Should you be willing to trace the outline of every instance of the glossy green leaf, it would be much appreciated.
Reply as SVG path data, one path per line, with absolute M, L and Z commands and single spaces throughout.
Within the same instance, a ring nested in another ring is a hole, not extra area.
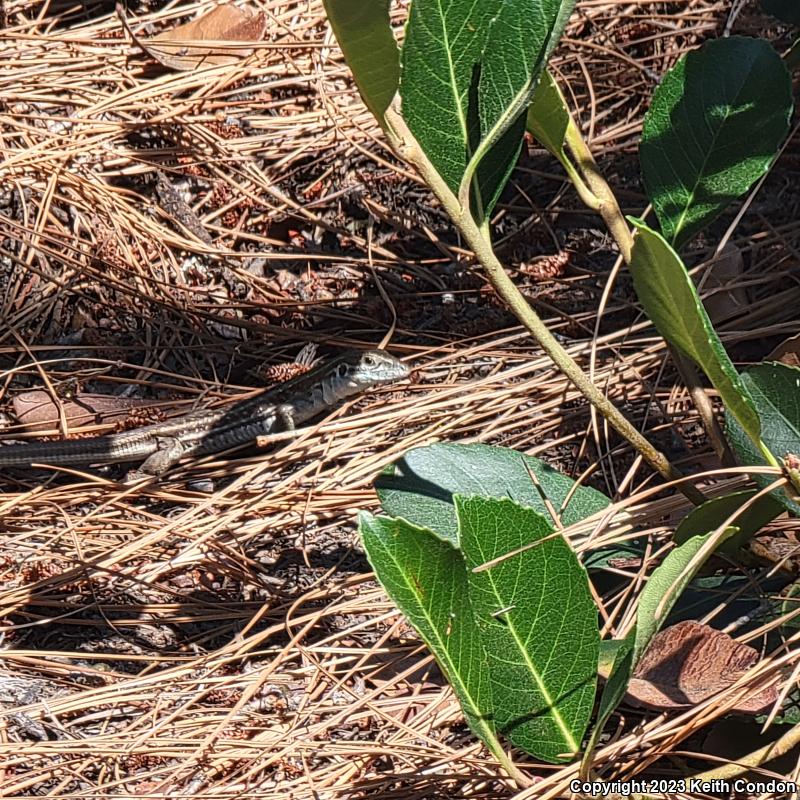
M 797 0 L 761 0 L 761 4 L 765 11 L 770 14 L 783 21 L 791 24 L 800 25 L 800 2 Z
M 755 442 L 759 437 L 759 420 L 747 391 L 725 350 L 699 298 L 696 288 L 679 256 L 661 235 L 650 229 L 641 220 L 631 219 L 635 232 L 630 269 L 637 295 L 645 311 L 662 336 L 700 366 L 719 393 L 727 410 L 732 413 Z
M 525 110 L 548 55 L 559 38 L 575 0 L 413 0 L 402 53 L 401 90 L 404 117 L 418 143 L 451 190 L 457 194 L 467 171 L 472 191 L 473 216 L 481 221 L 490 211 L 506 182 L 520 149 Z
M 433 653 L 456 694 L 470 728 L 494 752 L 498 752 L 499 745 L 494 731 L 490 679 L 487 661 L 480 638 L 480 631 L 473 617 L 468 596 L 467 574 L 463 558 L 453 547 L 424 530 L 401 520 L 373 516 L 362 512 L 359 516 L 359 529 L 367 556 L 378 580 Z
M 780 463 L 788 455 L 800 456 L 800 369 L 779 363 L 765 363 L 752 368 L 742 375 L 742 379 L 752 397 L 761 420 L 761 439 Z M 753 444 L 737 420 L 730 414 L 726 414 L 728 438 L 739 460 L 745 465 L 762 465 L 766 463 L 764 456 Z M 800 504 L 783 490 L 772 494 L 789 510 L 800 516 Z M 775 481 L 777 477 L 753 474 L 754 482 L 763 487 Z
M 491 568 L 468 573 L 469 595 L 489 662 L 496 729 L 517 746 L 540 759 L 557 763 L 578 753 L 594 702 L 599 649 L 597 610 L 590 593 L 587 574 L 562 536 L 552 535 L 553 527 L 544 516 L 506 499 L 455 496 L 455 503 L 462 551 L 469 570 L 533 541 L 540 544 Z
M 789 72 L 774 49 L 765 40 L 742 37 L 730 37 L 711 41 L 680 59 L 665 76 L 653 96 L 650 109 L 645 117 L 640 148 L 640 156 L 645 185 L 666 239 L 677 248 L 707 225 L 731 203 L 745 193 L 770 167 L 788 131 L 793 104 Z
M 670 611 L 682 593 L 704 562 L 698 562 L 692 569 L 688 569 L 690 563 L 712 534 L 703 536 L 697 536 L 685 542 L 670 552 L 649 578 L 639 598 L 632 668 L 636 665 L 655 634 L 660 630 Z M 730 527 L 720 538 L 722 542 L 736 530 Z
M 520 504 L 534 509 L 549 519 L 549 513 L 542 495 L 548 498 L 565 527 L 603 510 L 611 501 L 592 487 L 576 486 L 574 481 L 540 460 L 511 449 L 478 444 L 441 443 L 412 449 L 378 476 L 374 484 L 384 511 L 389 516 L 404 518 L 416 525 L 427 528 L 454 544 L 458 542 L 458 529 L 453 500 L 454 494 L 509 498 Z M 538 489 L 531 473 L 539 484 Z
M 365 104 L 381 124 L 386 111 L 398 89 L 400 76 L 399 51 L 390 26 L 388 0 L 323 0 L 324 5 L 329 21 Z
M 714 531 L 756 494 L 755 489 L 733 493 L 710 500 L 691 510 L 678 526 L 674 535 L 674 540 L 678 545 L 695 536 L 703 535 Z M 733 554 L 763 527 L 783 512 L 783 505 L 770 497 L 763 497 L 744 511 L 737 515 L 731 527 L 735 527 L 738 531 L 725 541 L 720 550 Z

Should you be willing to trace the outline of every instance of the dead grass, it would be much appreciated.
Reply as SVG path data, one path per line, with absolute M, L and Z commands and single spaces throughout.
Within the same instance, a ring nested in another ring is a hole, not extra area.
M 161 484 L 131 491 L 106 473 L 43 481 L 42 474 L 3 476 L 0 545 L 4 647 L 0 657 L 0 794 L 4 797 L 387 797 L 562 797 L 577 768 L 523 764 L 538 783 L 518 794 L 468 731 L 431 658 L 372 580 L 355 535 L 354 510 L 376 508 L 373 475 L 409 447 L 444 439 L 498 443 L 534 453 L 621 499 L 635 511 L 637 537 L 650 543 L 650 560 L 628 569 L 625 589 L 601 597 L 607 635 L 626 629 L 641 582 L 687 508 L 682 497 L 658 492 L 650 474 L 586 406 L 494 300 L 425 189 L 392 158 L 357 96 L 317 2 L 254 2 L 269 15 L 267 41 L 237 65 L 177 73 L 154 68 L 126 39 L 109 3 L 6 1 L 0 40 L 2 358 L 5 395 L 44 377 L 57 394 L 74 375 L 96 391 L 129 385 L 177 403 L 207 402 L 219 387 L 252 384 L 249 369 L 290 360 L 306 341 L 329 347 L 379 343 L 385 337 L 419 368 L 413 385 L 364 399 L 268 454 L 211 457 L 182 465 Z M 526 153 L 498 224 L 504 255 L 529 295 L 613 399 L 688 471 L 705 471 L 709 495 L 746 485 L 741 471 L 721 472 L 660 340 L 636 312 L 624 275 L 619 277 L 598 320 L 596 310 L 615 254 L 549 160 Z M 631 213 L 644 210 L 633 156 L 642 114 L 655 80 L 679 53 L 725 28 L 732 6 L 703 0 L 632 3 L 582 2 L 553 64 L 607 173 Z M 744 254 L 749 305 L 720 323 L 724 340 L 740 361 L 757 360 L 798 327 L 796 141 L 731 236 Z M 595 762 L 605 776 L 672 775 L 685 763 L 715 766 L 699 749 L 730 699 L 722 697 L 678 716 L 621 712 Z M 128 10 L 132 25 L 156 33 L 214 4 L 142 2 Z M 758 665 L 762 679 L 798 668 L 796 636 Z M 567 272 L 542 282 L 524 268 L 539 257 L 566 252 Z M 157 190 L 160 171 L 193 212 L 182 219 Z M 755 33 L 762 20 L 751 3 L 734 19 L 733 31 Z M 692 256 L 701 264 L 725 233 L 724 220 Z M 605 522 L 589 533 L 613 541 L 631 533 Z M 212 494 L 197 482 L 214 479 Z

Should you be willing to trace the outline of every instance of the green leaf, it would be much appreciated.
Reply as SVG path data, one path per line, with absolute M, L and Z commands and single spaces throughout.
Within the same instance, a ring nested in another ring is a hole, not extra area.
M 460 554 L 452 547 L 427 531 L 400 520 L 372 516 L 363 512 L 359 516 L 359 529 L 367 556 L 379 581 L 389 596 L 413 626 L 430 649 L 455 692 L 471 730 L 494 752 L 503 752 L 497 741 L 492 722 L 492 704 L 487 661 L 470 605 L 465 564 Z
M 791 24 L 800 25 L 800 3 L 796 0 L 761 0 L 761 4 L 765 11 L 770 14 L 783 21 Z
M 473 157 L 479 163 L 478 180 L 480 201 L 479 210 L 485 216 L 494 206 L 518 157 L 525 125 L 525 114 L 548 58 L 558 41 L 574 8 L 575 0 L 508 0 L 502 4 L 489 29 L 480 68 L 478 91 L 478 109 L 480 121 L 480 142 Z
M 379 122 L 383 125 L 384 115 L 398 89 L 400 76 L 399 51 L 391 30 L 389 15 L 390 0 L 323 0 L 328 18 L 339 45 L 352 72 L 357 86 L 366 105 Z
M 650 229 L 640 220 L 629 218 L 636 229 L 630 267 L 637 295 L 645 311 L 662 336 L 700 366 L 719 393 L 728 411 L 733 414 L 754 442 L 759 440 L 759 420 L 748 392 L 724 349 L 700 300 L 693 282 L 680 258 L 661 235 Z
M 747 502 L 758 493 L 754 490 L 745 490 L 714 498 L 691 510 L 678 526 L 673 537 L 676 544 L 680 544 L 695 536 L 713 532 Z M 735 517 L 732 527 L 737 528 L 738 534 L 726 540 L 722 550 L 729 553 L 742 546 L 757 532 L 781 513 L 783 509 L 781 504 L 769 497 L 764 497 Z
M 413 0 L 402 53 L 401 86 L 404 118 L 418 143 L 451 190 L 457 195 L 466 175 L 473 190 L 473 216 L 480 221 L 488 215 L 507 180 L 521 146 L 524 113 L 541 69 L 560 35 L 575 1 L 571 0 Z
M 665 76 L 655 92 L 643 126 L 640 156 L 645 185 L 667 241 L 678 247 L 706 226 L 733 201 L 742 195 L 769 169 L 788 130 L 792 107 L 791 79 L 788 70 L 775 50 L 765 40 L 742 37 L 731 37 L 710 41 L 681 59 Z
M 480 61 L 490 23 L 501 7 L 503 0 L 484 0 L 480 2 L 460 2 L 456 0 L 414 0 L 410 12 L 401 59 L 401 91 L 403 115 L 416 140 L 452 191 L 457 192 L 467 164 L 470 138 L 470 93 L 476 68 Z
M 573 0 L 517 0 L 502 4 L 490 27 L 481 66 L 479 90 L 479 107 L 482 137 L 491 137 L 495 127 L 507 128 L 509 123 L 506 117 L 516 118 L 529 107 L 539 75 L 562 33 L 575 4 Z
M 800 457 L 800 369 L 779 363 L 765 363 L 752 368 L 742 375 L 742 379 L 754 401 L 761 423 L 761 438 L 772 454 L 780 461 L 790 454 Z M 748 438 L 738 421 L 731 415 L 726 413 L 728 438 L 739 460 L 745 465 L 763 465 L 767 463 L 763 455 Z M 788 496 L 784 490 L 773 493 L 773 497 L 795 514 L 800 515 L 800 503 Z M 753 474 L 753 480 L 762 488 L 775 481 L 776 476 Z
M 637 620 L 632 667 L 635 667 L 655 634 L 660 630 L 670 611 L 687 585 L 695 575 L 703 562 L 699 562 L 691 569 L 686 569 L 692 560 L 712 535 L 711 534 L 690 539 L 670 552 L 659 566 L 654 570 L 640 596 L 637 612 Z M 721 536 L 720 541 L 724 541 L 736 529 L 730 528 Z
M 602 732 L 602 728 L 612 712 L 623 698 L 628 686 L 633 667 L 633 649 L 635 641 L 635 630 L 623 639 L 617 640 L 606 640 L 606 644 L 616 645 L 613 649 L 614 656 L 611 662 L 610 669 L 606 677 L 606 683 L 600 701 L 596 723 L 597 736 Z M 594 733 L 591 739 L 595 739 Z
M 615 709 L 623 699 L 628 688 L 633 670 L 635 630 L 621 640 L 604 641 L 600 645 L 606 645 L 605 651 L 614 653 L 613 659 L 609 665 L 601 662 L 600 667 L 609 666 L 600 700 L 597 715 L 594 726 L 583 756 L 583 765 L 591 764 L 595 750 L 606 723 Z
M 462 552 L 470 570 L 510 551 L 535 541 L 541 544 L 482 572 L 468 572 L 469 594 L 488 660 L 496 728 L 518 747 L 542 760 L 557 762 L 577 754 L 591 714 L 595 691 L 599 649 L 597 610 L 590 593 L 587 574 L 562 536 L 552 534 L 553 528 L 546 518 L 509 500 L 455 496 Z
M 458 528 L 453 501 L 453 494 L 472 495 L 500 498 L 510 498 L 520 504 L 534 509 L 549 519 L 547 506 L 542 498 L 542 492 L 560 516 L 563 525 L 568 526 L 606 508 L 611 503 L 608 498 L 590 487 L 576 486 L 574 481 L 540 460 L 511 449 L 477 444 L 442 443 L 412 449 L 377 477 L 375 487 L 384 512 L 390 516 L 401 517 L 416 525 L 427 528 L 454 545 L 458 544 Z M 533 473 L 541 488 L 541 494 L 531 477 Z
M 561 91 L 549 72 L 545 70 L 538 83 L 530 104 L 527 115 L 526 127 L 536 140 L 562 163 L 566 160 L 565 139 L 570 120 L 570 115 Z
M 619 652 L 624 646 L 624 640 L 614 639 L 601 639 L 599 644 L 598 675 L 604 679 L 608 679 L 612 671 Z

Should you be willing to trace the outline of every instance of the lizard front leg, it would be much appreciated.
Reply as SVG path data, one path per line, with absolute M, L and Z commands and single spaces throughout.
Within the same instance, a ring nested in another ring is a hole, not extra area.
M 178 438 L 168 437 L 157 438 L 158 449 L 146 458 L 139 468 L 131 471 L 126 475 L 125 482 L 129 483 L 138 481 L 144 478 L 152 476 L 159 477 L 178 462 L 183 456 L 185 452 L 184 446 Z

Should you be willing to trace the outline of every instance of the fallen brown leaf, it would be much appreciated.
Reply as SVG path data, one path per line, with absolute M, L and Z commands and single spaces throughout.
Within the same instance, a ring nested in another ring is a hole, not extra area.
M 154 405 L 152 401 L 108 395 L 82 393 L 74 400 L 62 400 L 61 406 L 69 427 L 73 429 L 81 426 L 125 420 L 130 416 L 133 409 Z M 46 390 L 31 390 L 15 396 L 13 403 L 14 414 L 25 430 L 33 432 L 57 428 L 59 423 L 59 408 Z
M 725 633 L 693 621 L 684 621 L 662 631 L 654 637 L 636 669 L 625 698 L 632 704 L 663 710 L 690 707 L 726 689 L 758 661 L 759 655 L 755 649 L 737 642 Z M 769 708 L 777 699 L 777 688 L 772 686 L 741 699 L 731 710 L 747 714 L 758 714 Z
M 747 542 L 746 549 L 762 562 L 796 578 L 800 575 L 800 543 L 792 531 L 787 530 L 783 535 L 778 536 L 761 533 Z
M 711 260 L 702 285 L 705 298 L 703 302 L 706 310 L 712 322 L 717 323 L 742 313 L 748 306 L 749 302 L 747 292 L 741 285 L 744 268 L 743 258 L 740 248 L 729 242 L 719 254 Z
M 201 66 L 213 66 L 231 64 L 253 53 L 251 48 L 240 49 L 223 46 L 212 47 L 207 43 L 256 42 L 262 40 L 266 29 L 266 13 L 255 12 L 226 3 L 216 7 L 206 14 L 171 30 L 165 31 L 150 39 L 141 39 L 129 27 L 119 6 L 117 10 L 125 28 L 140 48 L 165 67 L 179 71 L 190 71 Z

